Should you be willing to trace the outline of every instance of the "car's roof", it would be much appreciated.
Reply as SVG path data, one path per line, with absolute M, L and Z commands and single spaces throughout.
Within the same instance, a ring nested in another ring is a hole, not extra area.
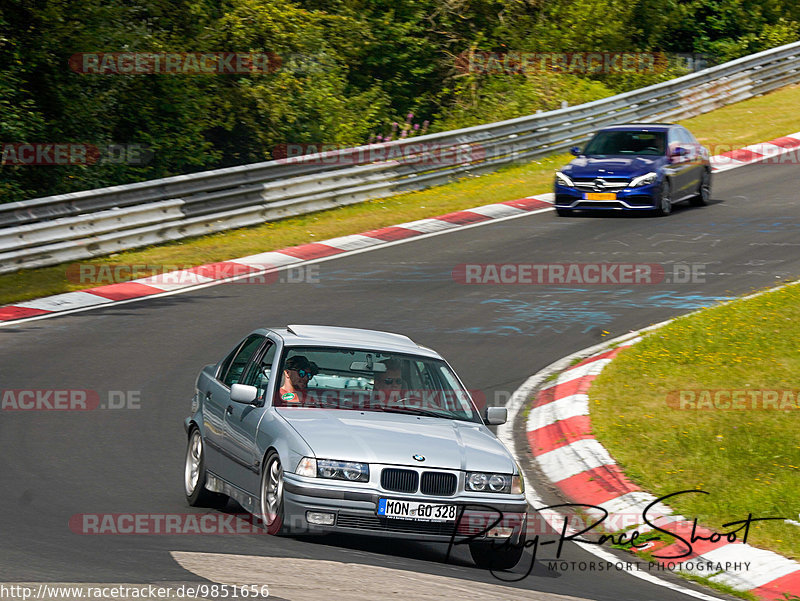
M 621 124 L 605 127 L 600 130 L 601 131 L 615 130 L 620 131 L 665 131 L 674 127 L 681 127 L 676 124 L 664 123 L 629 123 L 625 124 Z
M 388 332 L 364 329 L 333 326 L 313 325 L 297 325 L 293 324 L 282 328 L 267 328 L 280 336 L 288 346 L 319 346 L 357 348 L 414 354 L 440 358 L 435 351 L 417 344 L 408 337 L 404 335 Z

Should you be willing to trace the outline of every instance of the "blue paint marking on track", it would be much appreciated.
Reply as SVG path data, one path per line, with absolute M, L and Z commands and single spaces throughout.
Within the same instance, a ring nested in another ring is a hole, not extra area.
M 621 309 L 656 308 L 679 310 L 693 310 L 710 306 L 717 302 L 728 300 L 734 297 L 682 293 L 675 291 L 665 291 L 643 296 L 630 289 L 610 290 L 592 290 L 576 288 L 550 289 L 537 300 L 532 301 L 510 298 L 483 299 L 482 305 L 492 304 L 497 305 L 493 322 L 485 326 L 477 326 L 450 331 L 456 333 L 501 335 L 530 334 L 546 329 L 561 333 L 575 326 L 583 325 L 582 334 L 607 326 L 624 313 Z M 575 302 L 547 297 L 558 295 L 568 295 L 577 293 L 591 293 L 594 298 Z M 462 302 L 475 302 L 463 298 Z

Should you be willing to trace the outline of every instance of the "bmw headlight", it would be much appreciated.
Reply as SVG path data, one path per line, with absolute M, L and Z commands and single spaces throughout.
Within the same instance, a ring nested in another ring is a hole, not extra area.
M 511 493 L 514 494 L 523 494 L 525 489 L 524 484 L 524 479 L 520 471 L 519 475 L 512 476 Z
M 521 478 L 518 476 L 514 476 L 506 474 L 500 474 L 473 472 L 468 472 L 466 480 L 466 490 L 477 492 L 502 493 L 509 493 L 514 492 L 518 494 L 522 492 Z
M 365 463 L 351 462 L 304 457 L 299 463 L 295 473 L 304 476 L 343 480 L 353 482 L 365 482 L 369 480 L 369 466 Z
M 636 177 L 632 179 L 629 185 L 630 188 L 653 184 L 656 180 L 658 174 L 655 172 L 651 172 L 644 175 Z
M 303 457 L 299 463 L 295 471 L 296 474 L 307 477 L 316 477 L 317 469 L 316 459 L 309 457 Z
M 556 179 L 556 183 L 563 186 L 571 187 L 575 187 L 574 183 L 568 176 L 558 170 L 555 175 Z

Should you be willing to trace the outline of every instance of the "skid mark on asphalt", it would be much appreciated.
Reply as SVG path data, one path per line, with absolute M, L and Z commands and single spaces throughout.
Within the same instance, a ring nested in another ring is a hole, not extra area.
M 376 598 L 423 601 L 448 601 L 457 599 L 503 601 L 586 601 L 581 598 L 522 589 L 507 585 L 472 581 L 459 578 L 370 565 L 325 560 L 184 552 L 171 552 L 172 557 L 185 569 L 212 582 L 231 584 L 264 584 L 270 587 L 270 595 L 295 601 L 372 601 Z

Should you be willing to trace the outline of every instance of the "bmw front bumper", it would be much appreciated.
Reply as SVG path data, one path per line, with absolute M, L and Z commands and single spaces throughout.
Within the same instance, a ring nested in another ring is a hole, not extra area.
M 348 487 L 316 478 L 312 479 L 284 473 L 284 522 L 289 533 L 330 533 L 335 532 L 419 540 L 433 542 L 465 542 L 471 535 L 476 540 L 496 538 L 500 541 L 510 539 L 512 543 L 518 543 L 527 526 L 527 504 L 523 495 L 459 493 L 448 497 L 435 497 L 417 494 L 409 495 L 394 492 Z M 381 498 L 442 504 L 456 504 L 459 509 L 459 518 L 455 521 L 446 522 L 387 518 L 377 515 L 378 502 Z M 321 524 L 308 522 L 309 514 L 333 514 L 333 524 Z

